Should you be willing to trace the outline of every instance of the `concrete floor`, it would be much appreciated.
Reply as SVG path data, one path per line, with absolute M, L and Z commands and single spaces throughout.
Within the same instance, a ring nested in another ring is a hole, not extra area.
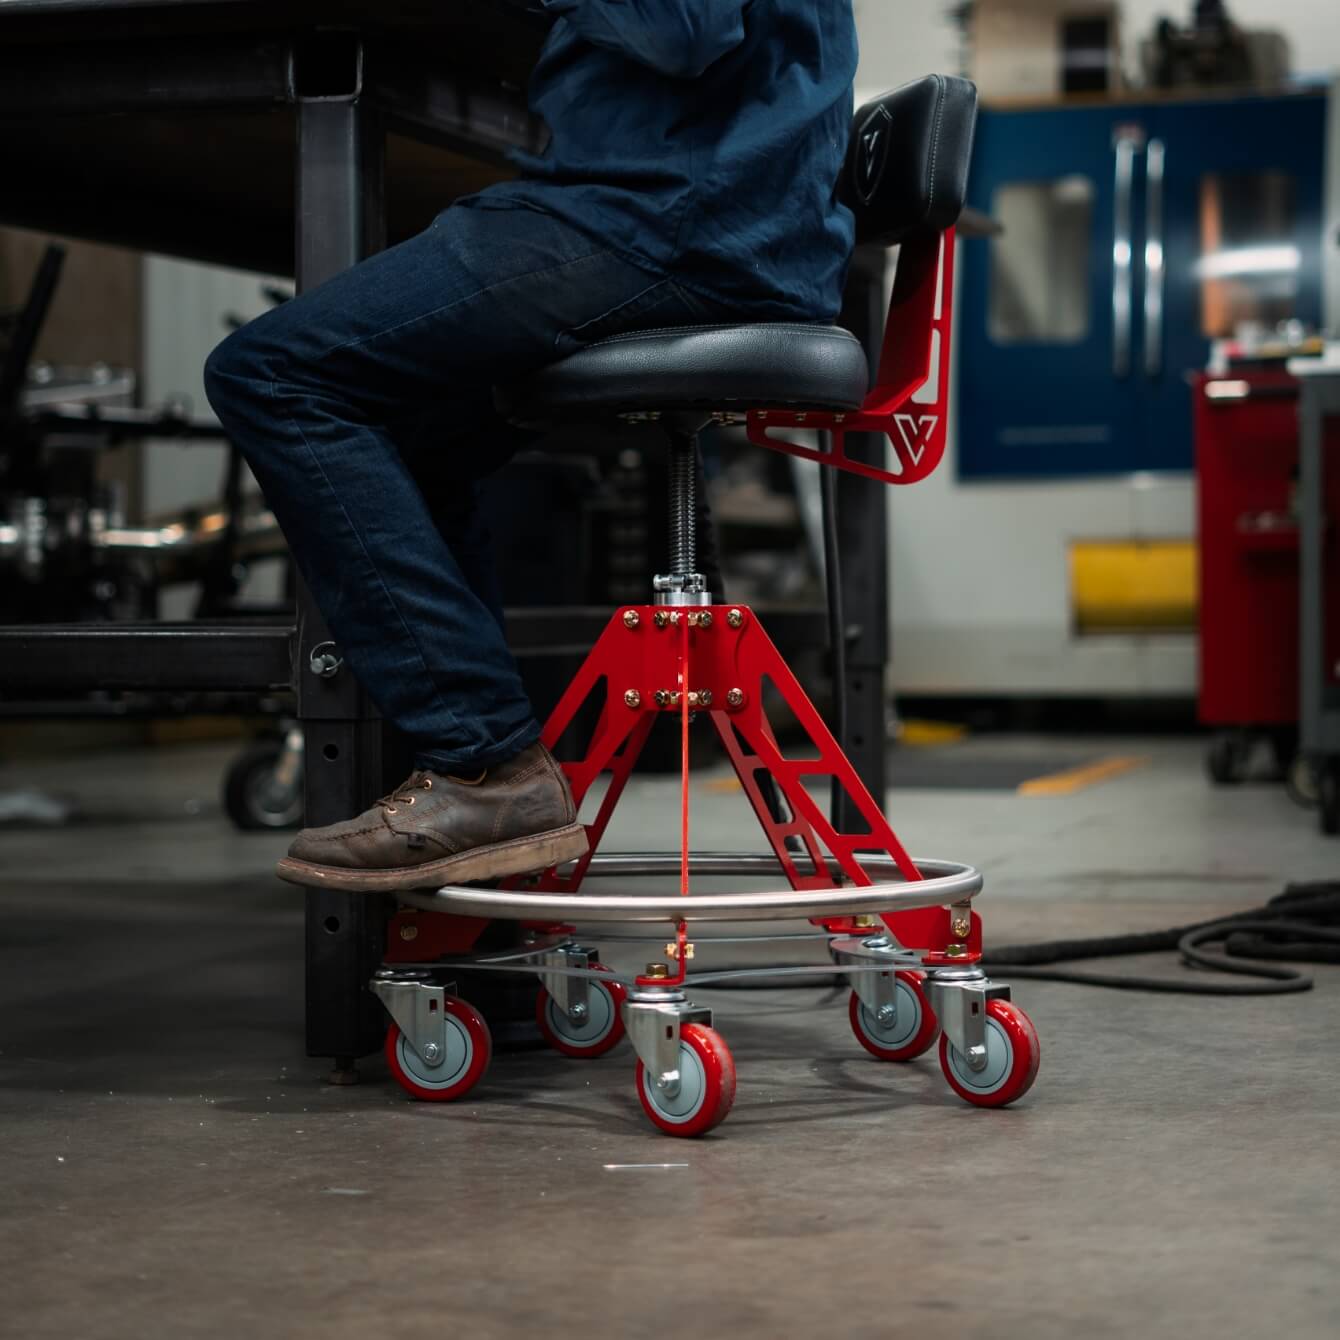
M 1335 1062 L 1340 970 L 1319 968 L 1315 992 L 1260 1000 L 1150 996 L 1023 982 L 1016 991 L 1043 1039 L 1041 1077 L 1018 1107 L 994 1114 L 967 1108 L 947 1090 L 931 1057 L 901 1068 L 872 1061 L 849 1036 L 844 1002 L 820 990 L 703 992 L 736 1056 L 741 1084 L 734 1113 L 712 1138 L 688 1143 L 659 1137 L 639 1112 L 628 1046 L 588 1064 L 529 1049 L 497 1055 L 487 1080 L 462 1104 L 438 1107 L 407 1102 L 374 1059 L 358 1088 L 326 1088 L 323 1064 L 302 1056 L 300 899 L 267 873 L 284 840 L 234 834 L 217 810 L 217 778 L 227 750 L 197 748 L 91 757 L 76 764 L 0 767 L 0 788 L 37 781 L 78 800 L 82 821 L 62 830 L 0 830 L 0 1335 L 106 1337 L 643 1335 L 884 1337 L 915 1325 L 946 1337 L 1333 1336 L 1340 1333 L 1340 1081 Z M 889 813 L 914 852 L 976 862 L 990 881 L 980 904 L 992 942 L 1171 926 L 1261 902 L 1289 880 L 1334 876 L 1340 851 L 1275 787 L 1214 791 L 1202 781 L 1197 743 L 1124 740 L 1095 750 L 1149 756 L 1146 767 L 1070 796 L 895 791 Z M 630 792 L 611 846 L 671 845 L 675 783 L 650 778 Z M 700 776 L 695 783 L 697 844 L 739 846 L 739 801 Z M 1003 739 L 978 746 L 988 753 L 1030 745 Z

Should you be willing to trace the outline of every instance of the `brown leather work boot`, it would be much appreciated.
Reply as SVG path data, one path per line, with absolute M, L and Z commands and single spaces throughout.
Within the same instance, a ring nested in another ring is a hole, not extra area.
M 588 848 L 585 827 L 576 821 L 576 807 L 565 775 L 546 747 L 538 743 L 506 763 L 488 769 L 472 780 L 417 770 L 401 787 L 355 819 L 300 832 L 277 867 L 279 877 L 292 883 L 350 891 L 379 892 L 471 882 L 534 873 L 585 854 Z

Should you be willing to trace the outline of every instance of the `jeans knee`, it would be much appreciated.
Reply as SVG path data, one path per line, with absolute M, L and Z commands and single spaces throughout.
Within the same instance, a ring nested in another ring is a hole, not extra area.
M 203 370 L 204 389 L 209 403 L 221 420 L 226 423 L 240 403 L 255 396 L 267 377 L 261 366 L 254 340 L 249 336 L 248 327 L 243 327 L 229 335 L 214 348 L 207 358 Z

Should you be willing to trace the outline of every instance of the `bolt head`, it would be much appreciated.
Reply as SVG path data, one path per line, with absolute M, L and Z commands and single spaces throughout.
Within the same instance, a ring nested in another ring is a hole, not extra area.
M 732 628 L 737 629 L 741 627 L 744 621 L 743 613 L 738 609 L 731 609 L 727 615 L 727 619 L 728 625 Z
M 714 620 L 712 612 L 706 610 L 701 612 L 699 621 L 701 628 L 710 628 L 713 624 Z
M 961 939 L 965 938 L 969 935 L 971 928 L 971 923 L 969 917 L 955 917 L 952 921 L 952 931 L 955 936 Z
M 729 707 L 736 708 L 743 706 L 745 699 L 744 691 L 737 687 L 729 689 L 726 695 L 726 701 Z
M 670 976 L 668 964 L 661 962 L 649 963 L 646 966 L 645 977 L 652 979 L 666 979 Z
M 580 1021 L 586 1018 L 588 1014 L 588 1005 L 579 1002 L 573 1004 L 568 1012 L 571 1019 Z
M 413 941 L 418 936 L 418 927 L 414 925 L 401 925 L 399 933 L 402 940 L 407 941 Z
M 878 1023 L 883 1026 L 887 1027 L 893 1024 L 896 1019 L 895 1007 L 886 1004 L 878 1008 L 876 1013 Z
M 438 1060 L 441 1055 L 441 1049 L 438 1043 L 430 1042 L 423 1047 L 423 1055 L 425 1060 L 430 1062 Z
M 667 611 L 659 610 L 654 613 L 653 618 L 654 625 L 659 629 L 665 628 L 670 623 L 670 617 Z
M 638 626 L 640 622 L 640 616 L 638 611 L 630 609 L 625 611 L 623 615 L 623 622 L 627 628 L 634 628 Z
M 634 689 L 630 689 L 625 692 L 624 697 L 624 702 L 628 708 L 633 709 L 640 707 L 641 703 L 641 697 L 640 692 Z

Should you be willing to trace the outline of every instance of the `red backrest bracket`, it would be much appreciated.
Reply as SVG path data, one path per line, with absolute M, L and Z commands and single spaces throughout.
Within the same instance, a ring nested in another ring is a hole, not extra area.
M 947 436 L 955 229 L 908 239 L 901 246 L 875 383 L 859 411 L 843 413 L 816 410 L 774 409 L 750 411 L 746 423 L 750 442 L 894 485 L 914 484 L 930 475 L 943 459 Z M 886 469 L 846 456 L 846 433 L 883 433 L 892 445 L 895 469 Z M 772 435 L 777 429 L 800 428 L 830 432 L 832 450 L 827 451 Z M 931 398 L 912 399 L 929 384 L 935 389 Z

